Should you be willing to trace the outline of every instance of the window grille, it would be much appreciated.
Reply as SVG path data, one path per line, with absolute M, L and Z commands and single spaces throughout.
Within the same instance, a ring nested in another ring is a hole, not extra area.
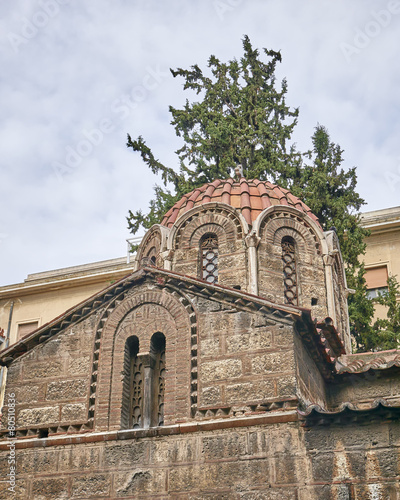
M 297 305 L 298 303 L 297 285 L 296 270 L 295 247 L 295 243 L 293 238 L 288 237 L 283 238 L 281 245 L 282 247 L 283 275 L 284 275 L 284 291 L 285 303 L 293 305 Z
M 218 283 L 218 241 L 217 237 L 213 234 L 207 234 L 202 238 L 200 247 L 201 249 L 201 278 L 210 283 Z

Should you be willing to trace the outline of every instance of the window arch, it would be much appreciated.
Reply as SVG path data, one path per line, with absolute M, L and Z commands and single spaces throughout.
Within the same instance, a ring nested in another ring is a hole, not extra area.
M 130 336 L 125 343 L 124 360 L 124 372 L 122 407 L 121 423 L 122 428 L 139 428 L 143 426 L 143 402 L 144 376 L 143 363 L 138 355 L 139 351 L 139 339 L 135 336 Z
M 296 247 L 295 240 L 290 236 L 286 236 L 282 238 L 281 245 L 282 251 L 283 271 L 284 293 L 285 303 L 293 305 L 298 305 L 298 297 L 296 269 Z
M 217 236 L 213 233 L 207 233 L 200 239 L 200 278 L 210 283 L 218 283 L 218 240 Z

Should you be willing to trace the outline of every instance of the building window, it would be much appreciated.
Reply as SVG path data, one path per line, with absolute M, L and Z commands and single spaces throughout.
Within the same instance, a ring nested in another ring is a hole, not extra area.
M 124 371 L 121 422 L 121 427 L 125 429 L 146 428 L 164 425 L 165 365 L 165 337 L 162 333 L 158 332 L 151 337 L 150 351 L 143 353 L 139 353 L 139 342 L 136 336 L 129 337 L 125 343 L 124 364 Z
M 200 243 L 201 269 L 200 275 L 202 279 L 210 283 L 218 283 L 218 240 L 216 235 L 210 233 L 203 236 Z
M 29 321 L 31 322 L 27 322 L 18 324 L 18 329 L 17 336 L 18 340 L 32 332 L 37 329 L 39 325 L 39 321 Z
M 387 266 L 386 265 L 382 266 L 373 267 L 366 269 L 365 277 L 367 288 L 367 293 L 369 298 L 375 298 L 379 295 L 383 293 L 388 291 L 387 284 L 388 277 L 388 273 Z
M 281 245 L 282 249 L 283 273 L 284 289 L 284 293 L 285 303 L 293 305 L 297 305 L 298 303 L 296 270 L 295 245 L 295 240 L 291 237 L 287 236 L 282 239 Z
M 153 356 L 154 362 L 152 373 L 152 377 L 151 416 L 151 426 L 160 426 L 164 424 L 164 404 L 165 382 L 165 337 L 162 333 L 158 332 L 152 336 L 151 343 L 151 355 Z
M 143 402 L 144 376 L 143 363 L 138 355 L 139 349 L 139 342 L 137 336 L 133 336 L 128 338 L 125 345 L 124 366 L 123 400 L 122 409 L 122 415 L 121 420 L 122 428 L 139 428 L 143 427 Z

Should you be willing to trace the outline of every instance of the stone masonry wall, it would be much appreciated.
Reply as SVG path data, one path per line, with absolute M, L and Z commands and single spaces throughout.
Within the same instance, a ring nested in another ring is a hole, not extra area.
M 106 435 L 93 442 L 78 444 L 73 438 L 60 445 L 16 449 L 17 479 L 15 493 L 8 493 L 6 482 L 0 482 L 0 497 L 28 500 L 65 499 L 162 499 L 201 500 L 205 499 L 246 500 L 394 500 L 399 498 L 399 481 L 400 422 L 380 422 L 366 426 L 348 425 L 303 429 L 298 421 L 224 429 L 219 429 L 190 432 L 188 428 L 183 434 L 151 437 L 151 432 L 137 431 L 136 437 L 105 441 Z M 3 476 L 7 468 L 8 450 L 0 450 L 0 467 Z
M 278 322 L 271 317 L 230 308 L 209 300 L 198 299 L 197 304 L 199 315 L 198 384 L 200 414 L 218 410 L 233 415 L 248 410 L 251 406 L 294 398 L 296 394 L 296 387 L 293 342 L 293 329 L 291 321 Z
M 35 429 L 46 427 L 56 428 L 64 423 L 75 424 L 86 422 L 88 414 L 88 404 L 93 346 L 93 332 L 99 315 L 95 314 L 89 318 L 57 335 L 53 338 L 39 345 L 12 363 L 8 370 L 7 383 L 7 393 L 14 393 L 16 401 L 16 427 L 22 429 L 30 429 L 29 434 Z M 7 408 L 5 405 L 2 421 L 2 429 L 7 421 Z

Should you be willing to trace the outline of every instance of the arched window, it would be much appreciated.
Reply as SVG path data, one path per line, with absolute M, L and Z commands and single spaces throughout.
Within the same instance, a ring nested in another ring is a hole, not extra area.
M 121 421 L 121 429 L 146 428 L 163 425 L 164 421 L 165 366 L 165 347 L 166 343 L 164 334 L 157 332 L 152 337 L 150 343 L 150 351 L 139 353 L 139 341 L 135 335 L 128 338 L 125 345 L 123 391 Z
M 206 233 L 200 241 L 200 259 L 201 263 L 200 268 L 200 277 L 204 280 L 210 283 L 218 283 L 218 240 L 216 235 L 211 233 Z
M 285 303 L 293 305 L 298 305 L 297 281 L 296 272 L 295 240 L 289 236 L 285 236 L 282 240 L 281 244 L 282 250 L 283 271 L 284 291 Z
M 154 360 L 154 365 L 152 373 L 152 381 L 151 410 L 151 426 L 161 426 L 164 422 L 164 404 L 165 382 L 165 337 L 162 333 L 158 332 L 152 336 L 150 350 Z
M 125 343 L 124 362 L 124 373 L 122 407 L 121 424 L 122 428 L 139 428 L 143 426 L 143 403 L 144 375 L 143 364 L 138 356 L 139 348 L 139 339 L 135 336 L 130 336 Z

